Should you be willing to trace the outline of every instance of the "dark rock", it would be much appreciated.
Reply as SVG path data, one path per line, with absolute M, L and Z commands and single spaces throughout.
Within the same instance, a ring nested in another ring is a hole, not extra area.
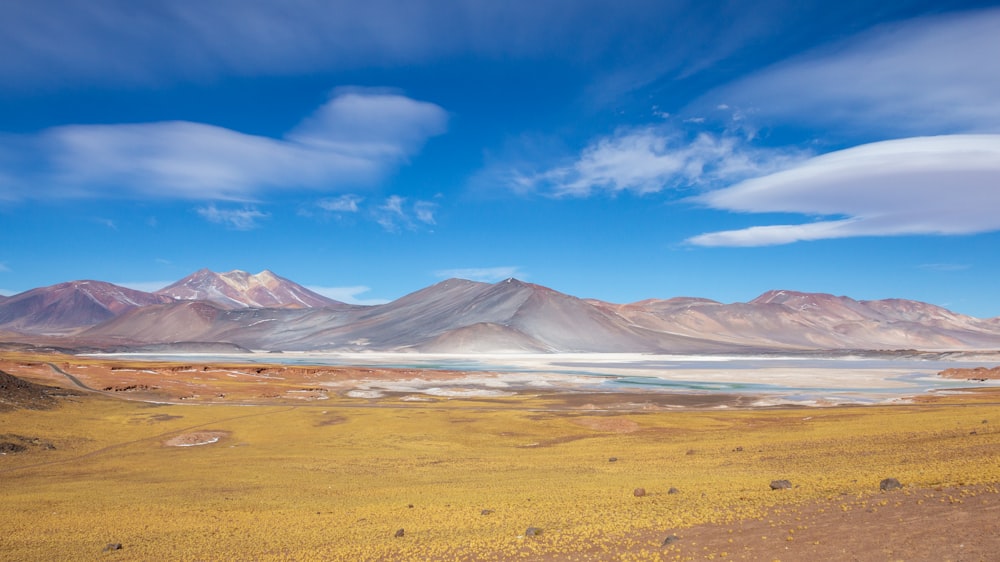
M 735 452 L 741 452 L 745 449 L 741 446 L 739 446 L 735 448 L 732 450 Z
M 532 527 L 528 527 L 525 532 L 525 537 L 532 537 L 539 536 L 542 532 L 542 528 Z
M 892 491 L 898 489 L 902 489 L 903 486 L 901 484 L 897 479 L 893 478 L 886 478 L 881 481 L 879 486 L 881 491 Z
M 400 528 L 395 532 L 394 537 L 399 538 L 404 536 L 405 532 L 403 528 Z
M 670 494 L 679 494 L 680 492 L 677 488 L 673 487 L 670 487 L 667 493 Z
M 792 489 L 792 483 L 788 480 L 775 480 L 770 483 L 770 489 L 775 490 Z
M 122 544 L 120 543 L 109 543 L 104 547 L 103 551 L 106 552 L 111 551 L 122 550 L 123 548 Z
M 407 508 L 408 507 L 410 509 L 414 508 L 414 505 L 412 504 L 408 504 Z
M 612 462 L 612 463 L 617 461 L 618 460 L 617 457 L 610 457 L 608 460 L 608 462 Z
M 665 538 L 662 544 L 662 546 L 668 546 L 680 540 L 678 536 L 676 535 L 670 535 Z
M 489 515 L 495 512 L 494 511 L 493 509 L 484 509 L 481 511 L 481 515 Z
M 8 442 L 0 442 L 0 454 L 17 453 L 23 452 L 27 450 L 27 447 L 18 443 Z
M 646 495 L 646 492 L 644 488 L 638 488 L 634 489 L 633 494 L 636 497 L 642 497 Z

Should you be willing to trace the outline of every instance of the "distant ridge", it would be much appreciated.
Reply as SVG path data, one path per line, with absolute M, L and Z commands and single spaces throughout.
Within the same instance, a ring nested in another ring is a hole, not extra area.
M 183 349 L 188 341 L 258 350 L 402 351 L 449 353 L 582 352 L 700 353 L 793 352 L 827 350 L 902 350 L 947 351 L 1000 349 L 1000 319 L 977 319 L 925 303 L 902 299 L 860 301 L 844 296 L 783 290 L 769 291 L 746 303 L 727 304 L 700 298 L 649 299 L 623 305 L 576 297 L 513 278 L 492 284 L 452 278 L 375 307 L 351 305 L 328 299 L 268 271 L 253 275 L 239 270 L 221 274 L 202 269 L 152 295 L 101 282 L 79 281 L 30 291 L 0 301 L 0 333 L 29 334 L 17 341 L 31 341 L 31 334 L 57 334 L 59 345 L 122 348 L 164 346 L 157 349 Z

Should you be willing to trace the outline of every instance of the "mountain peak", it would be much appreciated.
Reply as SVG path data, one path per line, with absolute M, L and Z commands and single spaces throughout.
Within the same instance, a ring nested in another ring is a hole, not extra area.
M 266 269 L 257 274 L 251 274 L 242 270 L 234 270 L 224 273 L 217 273 L 207 269 L 201 269 L 187 277 L 156 292 L 182 300 L 204 300 L 230 309 L 247 308 L 308 308 L 341 307 L 344 303 L 327 298 L 279 276 Z

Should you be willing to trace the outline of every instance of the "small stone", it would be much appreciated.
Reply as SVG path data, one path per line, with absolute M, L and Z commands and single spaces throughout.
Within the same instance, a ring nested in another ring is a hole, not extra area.
M 612 462 L 617 462 L 617 457 L 611 457 L 608 460 L 608 462 L 614 463 Z
M 735 452 L 741 452 L 745 449 L 741 446 L 739 446 L 735 448 L 732 450 Z
M 525 537 L 532 537 L 539 536 L 542 532 L 541 528 L 532 527 L 528 527 L 525 532 Z
M 775 490 L 792 489 L 792 483 L 788 480 L 775 480 L 770 483 L 770 489 Z
M 886 478 L 881 481 L 879 486 L 881 491 L 892 491 L 903 487 L 899 481 L 895 478 Z
M 644 488 L 638 488 L 634 489 L 633 494 L 636 497 L 642 497 L 646 495 L 646 492 Z
M 104 547 L 103 551 L 105 552 L 118 550 L 122 550 L 123 547 L 121 543 L 109 543 Z
M 662 543 L 662 546 L 668 546 L 680 540 L 678 536 L 673 534 L 668 536 L 667 536 Z
M 677 488 L 673 487 L 670 487 L 667 493 L 670 494 L 679 494 L 680 492 Z
M 395 532 L 394 537 L 398 538 L 403 537 L 404 537 L 405 531 L 402 527 Z
M 414 505 L 412 504 L 408 504 L 407 508 L 408 507 L 410 509 L 414 508 Z
M 481 515 L 486 516 L 484 515 L 489 515 L 495 512 L 494 511 L 493 509 L 484 509 L 481 511 Z

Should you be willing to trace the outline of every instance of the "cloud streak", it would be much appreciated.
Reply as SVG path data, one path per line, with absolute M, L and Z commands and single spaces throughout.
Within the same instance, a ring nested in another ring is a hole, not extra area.
M 434 275 L 439 278 L 458 278 L 476 281 L 493 283 L 510 278 L 526 279 L 526 274 L 517 266 L 498 266 L 500 267 L 476 268 L 464 268 L 440 270 L 435 272 Z
M 864 236 L 929 235 L 955 235 L 980 233 L 1000 230 L 1000 216 L 995 212 L 1000 206 L 1000 135 L 948 135 L 931 137 L 919 137 L 868 144 L 819 156 L 780 172 L 749 180 L 693 198 L 697 202 L 710 208 L 743 213 L 792 213 L 820 217 L 816 222 L 757 226 L 744 229 L 705 233 L 688 239 L 689 243 L 701 246 L 769 246 L 804 241 Z
M 201 217 L 210 222 L 223 225 L 234 230 L 251 230 L 257 228 L 260 220 L 268 217 L 268 214 L 251 207 L 246 207 L 238 209 L 220 209 L 213 204 L 207 206 L 198 208 L 196 211 Z
M 439 106 L 395 94 L 360 91 L 341 91 L 281 139 L 251 135 L 211 125 L 181 121 L 111 125 L 75 125 L 52 128 L 32 137 L 8 136 L 0 139 L 0 161 L 19 162 L 5 180 L 0 177 L 0 198 L 105 197 L 249 201 L 266 192 L 294 190 L 330 191 L 375 182 L 416 152 L 429 137 L 445 132 L 448 114 Z
M 767 124 L 813 125 L 846 132 L 866 131 L 881 135 L 907 136 L 911 135 L 1000 132 L 1000 104 L 996 104 L 996 92 L 1000 90 L 1000 67 L 995 62 L 1000 56 L 1000 8 L 980 11 L 920 18 L 896 24 L 879 26 L 843 42 L 785 61 L 709 93 L 692 105 L 689 111 L 704 113 L 722 102 L 746 110 L 754 119 Z

